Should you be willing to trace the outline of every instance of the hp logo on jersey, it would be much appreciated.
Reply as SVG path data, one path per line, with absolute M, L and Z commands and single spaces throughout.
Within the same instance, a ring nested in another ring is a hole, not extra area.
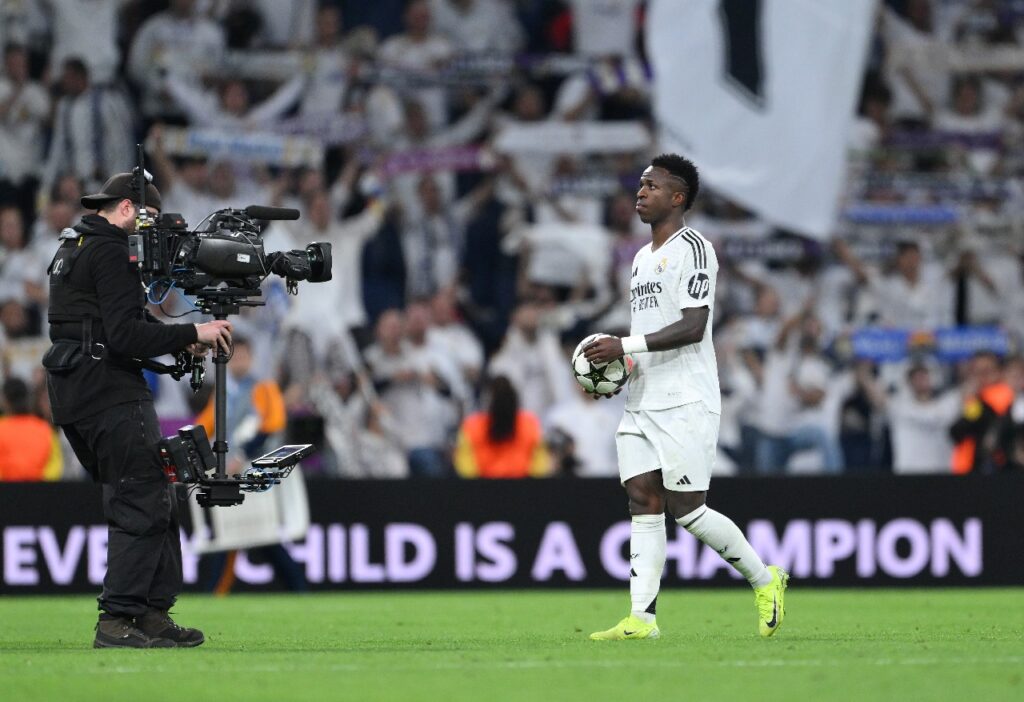
M 710 280 L 708 274 L 701 272 L 696 272 L 690 278 L 687 284 L 687 292 L 694 300 L 703 300 L 708 296 L 710 288 Z

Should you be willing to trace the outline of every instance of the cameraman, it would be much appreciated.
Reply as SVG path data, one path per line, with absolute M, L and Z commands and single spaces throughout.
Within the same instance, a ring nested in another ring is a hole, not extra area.
M 53 345 L 44 357 L 54 424 L 61 426 L 79 460 L 95 480 L 102 483 L 103 509 L 108 525 L 108 557 L 94 647 L 139 648 L 197 646 L 205 641 L 201 631 L 177 626 L 167 614 L 183 584 L 176 496 L 162 469 L 157 446 L 161 434 L 151 395 L 141 371 L 142 360 L 186 349 L 199 357 L 212 347 L 229 351 L 232 327 L 226 320 L 199 324 L 161 324 L 145 310 L 146 299 L 138 269 L 129 260 L 128 235 L 135 231 L 142 179 L 124 172 L 107 180 L 100 193 L 80 198 L 83 207 L 96 213 L 83 216 L 79 224 L 62 232 L 60 245 L 48 271 L 50 278 L 49 323 Z M 152 184 L 145 183 L 145 205 L 150 215 L 160 211 L 160 194 Z

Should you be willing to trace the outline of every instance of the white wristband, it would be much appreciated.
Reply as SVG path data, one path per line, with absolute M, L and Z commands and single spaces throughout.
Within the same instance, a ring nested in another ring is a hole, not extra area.
M 634 335 L 621 338 L 621 344 L 624 352 L 629 354 L 648 351 L 646 339 L 644 335 Z

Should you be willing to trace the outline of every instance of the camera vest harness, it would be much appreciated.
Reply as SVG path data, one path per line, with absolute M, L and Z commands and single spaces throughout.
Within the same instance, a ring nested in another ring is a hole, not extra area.
M 102 328 L 98 296 L 95 289 L 73 285 L 68 281 L 76 262 L 94 239 L 89 228 L 80 224 L 73 228 L 65 228 L 59 236 L 60 245 L 48 268 L 50 295 L 50 310 L 48 317 L 54 343 L 71 341 L 80 342 L 82 353 L 98 360 L 106 356 L 105 335 Z

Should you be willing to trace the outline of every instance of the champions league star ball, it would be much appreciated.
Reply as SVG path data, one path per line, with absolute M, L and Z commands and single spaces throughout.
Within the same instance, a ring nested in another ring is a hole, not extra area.
M 593 334 L 582 340 L 575 349 L 572 356 L 572 366 L 575 379 L 588 393 L 601 395 L 614 392 L 624 386 L 634 366 L 634 359 L 628 354 L 602 365 L 593 365 L 584 357 L 583 349 L 593 341 L 609 335 L 603 334 Z

